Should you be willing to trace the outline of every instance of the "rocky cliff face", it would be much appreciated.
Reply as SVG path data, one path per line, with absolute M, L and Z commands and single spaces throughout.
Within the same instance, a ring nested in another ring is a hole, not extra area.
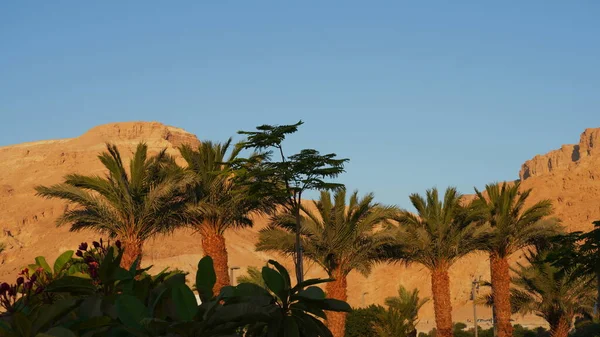
M 35 197 L 34 186 L 59 183 L 66 173 L 103 174 L 103 169 L 97 158 L 107 142 L 117 144 L 126 160 L 140 141 L 146 142 L 151 152 L 166 148 L 169 153 L 177 155 L 176 147 L 184 143 L 199 144 L 197 137 L 183 130 L 154 122 L 129 122 L 103 125 L 94 128 L 77 138 L 29 143 L 0 148 L 0 242 L 5 242 L 9 248 L 0 257 L 0 280 L 13 280 L 19 268 L 31 262 L 38 255 L 43 255 L 52 261 L 63 251 L 76 248 L 80 242 L 97 239 L 97 234 L 88 232 L 70 233 L 66 227 L 55 228 L 54 221 L 64 210 L 65 203 Z M 523 165 L 520 174 L 524 188 L 534 188 L 531 202 L 548 198 L 554 202 L 557 215 L 563 219 L 565 226 L 571 230 L 586 230 L 591 228 L 591 221 L 600 219 L 600 129 L 588 129 L 582 134 L 579 144 L 566 146 L 542 156 L 537 156 Z M 351 272 L 349 279 L 349 303 L 355 306 L 361 305 L 363 295 L 366 291 L 365 304 L 382 303 L 385 297 L 395 295 L 399 284 L 412 288 L 418 288 L 423 296 L 431 296 L 428 271 L 421 266 L 382 265 L 376 267 L 369 278 Z M 157 238 L 145 244 L 144 265 L 154 265 L 157 270 L 168 267 L 194 272 L 195 266 L 202 254 L 198 237 L 191 230 L 179 230 L 172 235 Z M 454 320 L 467 322 L 473 313 L 469 299 L 471 279 L 480 275 L 489 280 L 489 266 L 486 254 L 477 253 L 467 257 L 451 268 L 451 290 Z M 265 219 L 257 218 L 255 228 L 227 233 L 227 242 L 231 265 L 241 266 L 243 272 L 247 266 L 261 266 L 270 258 L 276 258 L 291 268 L 290 261 L 284 258 L 254 251 L 257 233 L 265 224 Z M 420 313 L 420 328 L 426 330 L 434 326 L 433 306 L 430 301 Z M 309 276 L 325 276 L 316 265 L 307 265 Z M 515 316 L 517 322 L 538 324 L 540 319 Z M 479 307 L 480 318 L 490 318 L 489 309 Z M 515 254 L 514 259 L 519 259 L 519 254 Z
M 560 149 L 552 151 L 544 155 L 537 155 L 532 159 L 527 161 L 523 164 L 519 174 L 521 180 L 525 180 L 533 177 L 545 175 L 552 172 L 563 171 L 568 171 L 579 166 L 588 166 L 595 163 L 599 160 L 600 148 L 600 129 L 586 129 L 581 135 L 579 143 L 571 145 L 563 145 Z
M 590 230 L 592 226 L 591 222 L 600 219 L 600 128 L 585 129 L 581 135 L 579 143 L 572 145 L 563 145 L 560 149 L 552 151 L 544 155 L 538 155 L 523 164 L 519 174 L 522 181 L 523 188 L 533 188 L 535 192 L 531 195 L 534 202 L 543 199 L 549 199 L 553 201 L 556 215 L 561 218 L 566 228 L 570 230 Z

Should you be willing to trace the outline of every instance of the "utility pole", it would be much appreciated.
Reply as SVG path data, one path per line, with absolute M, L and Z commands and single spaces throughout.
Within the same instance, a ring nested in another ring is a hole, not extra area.
M 478 337 L 478 329 L 477 312 L 476 301 L 479 290 L 479 288 L 481 281 L 481 277 L 480 275 L 479 279 L 474 279 L 472 282 L 472 289 L 471 298 L 473 302 L 473 307 L 474 327 L 474 337 Z

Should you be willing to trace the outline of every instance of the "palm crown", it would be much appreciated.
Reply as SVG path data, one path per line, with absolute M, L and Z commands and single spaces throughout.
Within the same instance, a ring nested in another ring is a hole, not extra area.
M 400 225 L 399 229 L 398 242 L 402 249 L 402 258 L 407 262 L 418 262 L 432 270 L 442 264 L 451 265 L 459 258 L 475 250 L 482 248 L 488 234 L 488 226 L 482 226 L 473 221 L 469 209 L 461 205 L 461 196 L 456 189 L 451 187 L 446 190 L 443 200 L 439 199 L 438 190 L 434 188 L 426 191 L 425 197 L 418 194 L 410 194 L 410 201 L 416 210 L 416 214 L 405 210 L 401 212 L 398 218 Z
M 486 185 L 485 190 L 487 197 L 483 193 L 476 189 L 477 198 L 473 203 L 478 217 L 489 224 L 492 229 L 491 235 L 486 245 L 486 250 L 497 253 L 500 257 L 505 257 L 520 249 L 530 245 L 535 242 L 560 233 L 561 229 L 560 222 L 556 219 L 542 220 L 553 213 L 551 201 L 547 200 L 539 201 L 528 208 L 524 207 L 532 189 L 519 192 L 520 183 L 517 182 L 509 186 L 507 183 Z
M 419 298 L 419 289 L 413 289 L 411 292 L 401 285 L 398 290 L 398 296 L 390 297 L 385 298 L 385 304 L 390 308 L 398 311 L 413 325 L 417 324 L 418 313 L 422 306 L 426 304 L 429 300 L 429 298 Z
M 174 162 L 164 149 L 154 156 L 148 158 L 147 145 L 142 143 L 138 145 L 130 164 L 129 173 L 125 169 L 120 153 L 115 145 L 107 144 L 107 150 L 98 157 L 108 171 L 105 177 L 74 174 L 67 175 L 64 182 L 49 187 L 41 186 L 36 187 L 38 195 L 48 198 L 56 198 L 68 201 L 79 207 L 66 210 L 57 220 L 57 225 L 71 224 L 71 231 L 90 229 L 107 234 L 112 237 L 135 238 L 143 240 L 156 234 L 168 232 L 186 222 L 184 209 L 186 204 L 185 187 L 190 181 L 182 176 L 168 174 L 167 170 Z
M 391 243 L 393 238 L 387 229 L 377 230 L 379 225 L 388 224 L 397 211 L 394 207 L 383 206 L 373 202 L 374 194 L 368 194 L 362 198 L 358 198 L 358 192 L 353 192 L 346 204 L 346 190 L 340 190 L 335 193 L 333 202 L 330 192 L 325 191 L 321 192 L 320 199 L 313 202 L 314 209 L 302 205 L 301 231 L 305 256 L 319 264 L 331 276 L 336 269 L 341 269 L 341 274 L 346 275 L 352 270 L 356 270 L 363 274 L 368 275 L 374 263 L 385 260 L 385 255 L 382 251 L 384 246 Z M 273 218 L 271 226 L 261 231 L 258 245 L 257 250 L 275 250 L 291 255 L 295 252 L 294 222 L 292 214 L 283 214 Z
M 204 142 L 195 149 L 186 144 L 178 148 L 187 165 L 186 171 L 196 177 L 196 183 L 192 190 L 192 202 L 187 212 L 192 225 L 197 226 L 200 231 L 209 231 L 215 234 L 221 235 L 230 227 L 245 227 L 253 225 L 250 216 L 252 212 L 268 209 L 268 205 L 259 198 L 254 198 L 249 194 L 245 185 L 234 178 L 234 172 L 228 164 L 236 159 L 243 148 L 240 143 L 233 146 L 231 138 L 224 143 L 215 143 L 208 141 Z
M 57 219 L 57 225 L 71 224 L 71 231 L 90 229 L 123 240 L 125 251 L 120 265 L 129 269 L 134 263 L 139 269 L 144 241 L 155 235 L 169 232 L 187 223 L 186 211 L 188 186 L 191 182 L 189 176 L 178 174 L 172 157 L 163 150 L 154 156 L 148 157 L 148 147 L 140 142 L 130 162 L 129 175 L 125 168 L 121 156 L 115 145 L 107 145 L 107 150 L 98 157 L 108 171 L 105 177 L 74 174 L 67 175 L 64 182 L 48 187 L 36 186 L 37 194 L 44 197 L 63 199 L 77 206 L 67 210 Z

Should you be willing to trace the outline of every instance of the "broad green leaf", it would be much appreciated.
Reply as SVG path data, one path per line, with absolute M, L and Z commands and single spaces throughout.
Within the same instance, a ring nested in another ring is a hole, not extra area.
M 321 288 L 314 286 L 312 286 L 300 291 L 298 294 L 298 296 L 304 297 L 312 299 L 319 300 L 325 299 L 325 294 Z
M 90 279 L 92 277 L 89 274 L 85 273 L 79 271 L 71 273 L 71 268 L 69 268 L 69 275 L 75 277 Z
M 341 312 L 349 312 L 352 310 L 349 304 L 343 301 L 338 300 L 334 299 L 326 299 L 322 301 L 323 305 L 320 307 L 325 310 Z
M 221 298 L 226 299 L 235 296 L 236 291 L 234 286 L 226 286 L 222 288 L 219 295 Z
M 75 294 L 91 294 L 95 292 L 96 288 L 91 279 L 84 278 L 72 276 L 65 276 L 53 281 L 46 287 L 46 291 L 51 292 L 67 292 Z
M 142 256 L 138 255 L 134 262 L 131 265 L 129 269 L 129 273 L 134 277 L 136 274 L 138 264 L 140 261 L 141 257 Z
M 35 258 L 36 264 L 41 267 L 48 273 L 52 274 L 52 270 L 49 265 L 46 261 L 45 257 L 41 256 L 39 256 Z
M 11 327 L 10 326 L 6 321 L 0 320 L 0 332 L 2 332 L 2 334 L 0 334 L 0 336 L 4 336 L 2 335 L 4 334 L 8 335 L 10 331 L 12 331 Z
M 286 316 L 284 319 L 284 325 L 283 323 L 284 331 L 284 337 L 300 337 L 299 328 L 294 317 L 290 316 Z
M 257 285 L 252 283 L 239 283 L 235 288 L 235 295 L 238 296 L 270 296 L 270 293 L 265 289 L 260 286 Z
M 282 276 L 284 280 L 286 289 L 290 289 L 291 287 L 291 280 L 288 271 L 280 264 L 276 261 L 272 260 L 269 260 L 268 263 L 274 266 L 279 272 Z
M 105 314 L 102 309 L 102 304 L 104 297 L 100 294 L 96 294 L 91 296 L 87 296 L 80 304 L 78 310 L 78 316 L 82 319 L 86 319 L 91 318 L 97 316 L 101 316 Z
M 293 288 L 292 287 L 292 292 L 296 292 L 301 289 L 314 285 L 331 282 L 335 280 L 330 278 L 328 279 L 312 279 L 306 280 L 298 284 Z
M 306 312 L 326 320 L 326 315 L 324 311 L 318 307 L 315 306 L 310 303 L 300 302 L 296 302 L 290 305 L 290 309 L 293 311 L 297 311 Z
M 77 337 L 71 330 L 61 327 L 55 327 L 42 334 L 39 334 L 35 337 L 39 336 L 48 337 Z
M 49 305 L 45 305 L 40 308 L 39 313 L 33 323 L 33 331 L 42 331 L 48 328 L 49 324 L 50 325 L 70 312 L 80 303 L 73 298 L 69 298 L 61 300 Z
M 198 305 L 194 294 L 190 288 L 186 284 L 175 286 L 171 291 L 172 298 L 175 305 L 176 312 L 179 320 L 184 321 L 192 321 L 198 310 Z
M 117 315 L 120 321 L 124 323 L 127 327 L 138 328 L 142 328 L 141 323 L 142 319 L 150 317 L 148 310 L 143 303 L 138 300 L 135 296 L 129 295 L 122 295 L 117 298 L 116 303 L 116 307 Z
M 304 329 L 310 331 L 310 335 L 318 336 L 323 337 L 333 337 L 331 332 L 328 327 L 327 327 L 319 320 L 309 315 L 301 314 L 296 316 L 301 323 Z
M 90 318 L 74 324 L 70 326 L 71 330 L 78 331 L 83 330 L 96 329 L 107 326 L 112 325 L 113 321 L 110 317 L 106 316 L 96 316 Z
M 56 277 L 62 270 L 72 257 L 74 252 L 72 250 L 68 250 L 63 253 L 55 260 L 54 267 L 54 273 Z
M 162 296 L 166 294 L 168 289 L 165 287 L 159 291 L 151 305 L 150 310 L 151 313 L 154 317 L 156 307 L 164 297 Z
M 136 296 L 140 301 L 145 302 L 150 293 L 152 281 L 150 277 L 144 277 L 138 280 L 133 280 L 131 281 L 133 286 L 132 292 L 134 296 Z
M 27 337 L 31 336 L 32 330 L 32 324 L 30 320 L 23 314 L 19 312 L 18 312 L 14 314 L 12 318 L 15 329 L 19 335 L 20 336 Z
M 83 274 L 82 271 L 82 266 L 79 264 L 74 264 L 70 266 L 67 273 L 68 275 Z
M 275 294 L 284 302 L 287 298 L 287 293 L 285 290 L 285 282 L 283 277 L 275 270 L 268 267 L 262 267 L 262 276 L 268 288 Z
M 216 276 L 213 265 L 213 259 L 209 256 L 205 256 L 199 261 L 198 265 L 198 269 L 196 275 L 196 288 L 200 297 L 203 302 L 210 300 L 213 296 L 213 288 L 216 282 Z
M 101 261 L 100 266 L 98 271 L 98 275 L 101 281 L 106 284 L 110 283 L 109 280 L 112 274 L 114 269 L 119 265 L 114 262 L 114 247 L 109 247 L 106 255 L 103 261 Z

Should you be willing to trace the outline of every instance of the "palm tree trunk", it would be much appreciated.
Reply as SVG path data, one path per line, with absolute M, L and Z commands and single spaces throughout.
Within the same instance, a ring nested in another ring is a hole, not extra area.
M 550 323 L 551 327 L 550 336 L 555 337 L 568 337 L 569 332 L 571 327 L 572 317 L 571 318 L 563 316 L 556 321 L 551 324 Z
M 205 256 L 210 256 L 213 260 L 213 264 L 216 275 L 216 282 L 213 288 L 213 294 L 218 295 L 223 287 L 230 285 L 230 282 L 228 266 L 228 255 L 224 236 L 219 234 L 204 231 L 201 233 L 202 239 L 202 246 Z
M 439 337 L 453 337 L 452 320 L 452 311 L 450 291 L 450 283 L 448 271 L 450 266 L 446 263 L 443 263 L 432 270 L 432 290 L 434 305 L 435 318 L 437 331 L 436 336 Z
M 129 270 L 133 263 L 139 258 L 138 263 L 135 269 L 141 269 L 142 251 L 143 241 L 139 239 L 135 238 L 124 238 L 122 241 L 124 251 L 120 266 L 125 269 Z
M 347 301 L 347 280 L 345 275 L 340 268 L 333 270 L 331 277 L 336 279 L 334 281 L 327 283 L 326 287 L 327 297 L 343 301 Z M 331 331 L 334 337 L 344 337 L 345 334 L 346 312 L 326 312 L 328 327 Z
M 495 316 L 495 323 L 497 327 L 497 337 L 513 337 L 513 328 L 510 321 L 511 315 L 510 292 L 510 279 L 508 258 L 499 256 L 497 253 L 490 253 L 490 263 L 492 287 L 492 293 Z

